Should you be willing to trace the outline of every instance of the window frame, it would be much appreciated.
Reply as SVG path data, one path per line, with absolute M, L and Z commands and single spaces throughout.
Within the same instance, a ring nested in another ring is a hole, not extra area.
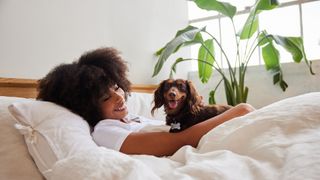
M 282 8 L 290 6 L 296 6 L 297 4 L 299 11 L 299 19 L 300 35 L 303 39 L 304 35 L 303 20 L 303 10 L 302 6 L 303 4 L 313 2 L 320 1 L 320 0 L 295 0 L 297 1 L 284 2 L 280 4 L 279 4 L 278 8 Z M 224 43 L 223 42 L 221 31 L 221 19 L 226 17 L 220 14 L 216 14 L 218 15 L 213 15 L 199 18 L 189 19 L 189 24 L 191 25 L 195 23 L 199 23 L 212 20 L 218 20 L 219 24 L 219 35 L 220 43 Z M 250 13 L 250 7 L 245 7 L 245 9 L 237 12 L 235 16 L 246 14 Z M 256 63 L 254 63 L 254 65 L 259 64 L 257 65 L 262 65 L 263 63 L 260 47 L 258 50 L 258 62 Z M 223 60 L 222 56 L 219 57 L 221 58 L 220 60 L 223 67 Z M 320 57 L 319 57 L 316 59 L 320 59 Z M 310 59 L 313 60 L 317 60 L 315 59 Z M 259 28 L 258 31 L 260 30 Z M 191 50 L 192 52 L 192 47 Z

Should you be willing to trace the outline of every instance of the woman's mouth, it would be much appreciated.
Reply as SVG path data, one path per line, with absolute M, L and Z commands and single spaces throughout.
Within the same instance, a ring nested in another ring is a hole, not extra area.
M 124 103 L 122 106 L 114 109 L 116 111 L 122 111 L 126 110 L 127 107 Z

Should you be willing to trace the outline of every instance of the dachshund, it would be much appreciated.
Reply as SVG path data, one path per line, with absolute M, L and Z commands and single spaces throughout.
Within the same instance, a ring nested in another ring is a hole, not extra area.
M 154 106 L 151 111 L 152 116 L 155 110 L 163 106 L 166 114 L 166 125 L 171 125 L 170 132 L 178 132 L 188 128 L 189 127 L 222 113 L 231 108 L 233 106 L 225 105 L 205 105 L 202 101 L 202 97 L 197 92 L 192 82 L 188 80 L 178 79 L 168 79 L 161 82 L 157 88 L 154 93 Z

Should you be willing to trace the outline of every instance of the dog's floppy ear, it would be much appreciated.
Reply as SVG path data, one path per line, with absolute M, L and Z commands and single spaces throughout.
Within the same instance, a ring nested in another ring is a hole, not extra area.
M 167 81 L 165 80 L 161 82 L 156 90 L 155 89 L 154 96 L 154 105 L 151 111 L 151 114 L 154 115 L 154 111 L 159 108 L 163 105 L 165 100 L 164 99 L 164 91 L 163 93 L 164 86 Z
M 188 96 L 188 104 L 190 108 L 192 114 L 195 114 L 199 112 L 200 110 L 200 106 L 202 103 L 202 97 L 200 96 L 199 95 L 196 90 L 192 82 L 188 80 L 186 82 L 189 93 Z

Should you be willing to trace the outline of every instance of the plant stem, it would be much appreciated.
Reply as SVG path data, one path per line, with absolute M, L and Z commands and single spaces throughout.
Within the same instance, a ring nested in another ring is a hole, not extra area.
M 212 36 L 209 32 L 205 31 L 203 32 L 207 33 L 210 37 L 211 36 L 213 40 L 217 43 L 221 51 L 224 55 L 227 61 L 228 65 L 228 67 L 230 75 L 231 81 L 234 81 L 235 77 L 235 74 L 233 70 L 229 60 L 226 54 L 221 45 L 214 36 Z
M 221 83 L 223 80 L 223 78 L 222 78 L 214 89 L 214 91 L 216 91 L 218 87 Z
M 267 38 L 266 34 L 264 34 L 265 36 L 260 40 L 258 42 L 254 47 L 249 56 L 247 61 L 245 63 L 245 71 L 247 67 L 247 65 L 248 63 L 251 58 L 251 57 L 253 54 L 256 48 L 259 46 L 260 42 L 261 42 L 265 39 Z
M 254 20 L 257 14 L 257 10 L 258 9 L 254 8 L 253 13 L 254 13 L 251 23 L 249 31 L 248 35 L 249 34 L 250 34 L 252 29 L 253 23 Z M 246 57 L 247 53 L 247 52 L 249 41 L 251 38 L 248 38 L 246 42 L 246 46 L 244 54 L 244 58 Z M 254 5 L 256 6 L 258 1 L 256 1 Z M 245 58 L 244 61 L 247 65 L 246 60 L 246 59 Z M 251 52 L 250 51 L 249 49 L 249 52 L 250 53 L 253 53 Z M 249 57 L 248 61 L 250 59 Z M 249 15 L 250 17 L 250 14 Z
M 240 58 L 239 47 L 239 41 L 236 34 L 237 34 L 236 31 L 235 25 L 233 19 L 231 19 L 232 24 L 234 32 L 235 39 L 237 48 L 236 47 L 237 51 L 236 56 L 235 68 L 236 66 L 237 61 L 238 61 L 238 65 L 240 66 L 240 62 L 241 62 Z M 234 71 L 236 72 L 236 67 Z
M 250 61 L 252 55 L 255 51 L 255 48 L 258 43 L 254 43 L 256 42 L 258 38 L 260 33 L 258 33 L 256 37 L 253 41 L 248 52 L 249 53 L 244 59 L 244 63 L 247 64 L 248 62 L 249 61 Z
M 227 76 L 223 76 L 224 82 L 225 82 L 226 94 L 228 98 L 227 99 L 229 104 L 233 104 L 231 105 L 237 104 L 237 101 L 235 97 L 237 97 L 237 93 L 239 95 L 240 92 L 239 91 L 238 82 L 236 77 L 235 70 L 233 69 L 227 56 L 221 45 L 214 36 L 212 36 L 209 32 L 205 31 L 203 32 L 207 33 L 210 37 L 211 36 L 213 40 L 217 43 L 220 49 L 224 55 L 227 61 L 228 65 L 228 70 L 230 78 L 231 84 L 229 81 L 226 77 Z M 211 53 L 210 53 L 211 55 L 213 54 Z M 208 50 L 207 47 L 206 49 Z
M 229 67 L 231 66 L 229 61 L 228 57 L 224 51 L 221 45 L 215 37 L 208 32 L 207 31 L 203 31 L 206 33 L 216 42 L 222 52 L 226 59 Z

